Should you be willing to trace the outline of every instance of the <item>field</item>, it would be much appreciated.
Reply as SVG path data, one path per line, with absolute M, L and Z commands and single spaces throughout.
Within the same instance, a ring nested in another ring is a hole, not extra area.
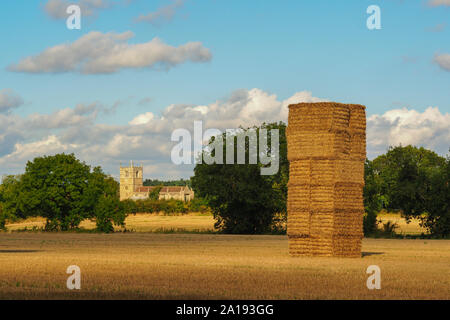
M 293 258 L 287 254 L 287 236 L 258 236 L 178 233 L 172 234 L 160 233 L 162 225 L 167 230 L 209 230 L 213 222 L 212 217 L 196 215 L 170 217 L 137 215 L 129 217 L 132 228 L 145 232 L 106 234 L 19 232 L 0 233 L 0 299 L 57 299 L 105 299 L 109 298 L 126 299 L 134 298 L 141 299 L 450 299 L 450 240 L 363 239 L 363 257 L 358 259 L 314 258 L 309 257 Z M 66 285 L 67 276 L 66 270 L 69 265 L 78 265 L 81 269 L 81 290 L 67 290 Z M 369 265 L 378 265 L 381 269 L 381 290 L 369 290 L 366 286 L 367 277 L 366 270 Z M 37 220 L 24 222 L 20 225 L 10 226 L 20 230 L 27 223 L 38 224 Z
M 133 231 L 140 232 L 156 232 L 160 233 L 181 232 L 189 232 L 210 233 L 215 230 L 214 225 L 214 220 L 211 214 L 192 213 L 185 215 L 173 216 L 149 214 L 139 214 L 129 215 L 126 220 L 126 228 Z M 419 220 L 412 220 L 409 224 L 398 214 L 387 213 L 383 212 L 378 215 L 378 218 L 381 222 L 378 227 L 389 221 L 398 225 L 396 231 L 398 234 L 409 235 L 419 235 L 422 233 L 427 233 L 426 229 L 419 227 Z M 31 229 L 34 227 L 42 228 L 46 221 L 42 218 L 31 218 L 13 223 L 7 224 L 8 230 L 12 231 L 23 230 L 24 228 Z M 96 228 L 93 222 L 87 220 L 82 222 L 81 227 L 88 230 Z M 115 229 L 120 230 L 120 228 Z
M 191 214 L 174 216 L 147 214 L 141 214 L 129 215 L 126 220 L 126 228 L 131 231 L 140 232 L 196 232 L 205 233 L 214 231 L 214 221 L 212 215 L 196 213 L 189 213 Z M 22 230 L 27 227 L 28 231 L 34 227 L 42 228 L 46 221 L 42 218 L 36 217 L 38 218 L 31 218 L 13 223 L 7 224 L 8 230 L 13 231 Z M 86 220 L 81 223 L 80 227 L 90 230 L 95 228 L 95 223 Z M 116 227 L 118 232 L 120 228 Z
M 413 219 L 408 223 L 398 214 L 397 214 L 383 212 L 378 215 L 378 220 L 382 220 L 378 227 L 381 228 L 381 225 L 389 221 L 397 225 L 396 233 L 403 235 L 419 235 L 423 233 L 426 234 L 428 233 L 427 230 L 419 225 L 419 219 Z

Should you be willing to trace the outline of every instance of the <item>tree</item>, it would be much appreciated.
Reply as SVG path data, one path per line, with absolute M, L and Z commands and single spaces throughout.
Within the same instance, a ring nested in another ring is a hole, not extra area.
M 144 186 L 187 186 L 191 187 L 191 183 L 190 179 L 186 180 L 182 179 L 177 180 L 165 181 L 160 180 L 156 179 L 146 179 L 143 183 Z
M 364 171 L 365 183 L 363 193 L 364 202 L 365 214 L 363 221 L 363 225 L 364 235 L 369 235 L 375 232 L 377 228 L 377 213 L 382 209 L 383 201 L 383 197 L 381 193 L 381 179 L 378 173 L 374 168 L 373 162 L 366 160 L 364 167 Z
M 426 200 L 427 205 L 425 217 L 422 220 L 424 226 L 429 229 L 432 234 L 442 237 L 450 237 L 450 158 L 447 158 L 445 165 L 441 167 L 441 170 L 433 170 L 428 173 L 429 179 L 429 191 Z
M 434 236 L 448 236 L 450 232 L 450 215 L 449 208 L 450 198 L 448 165 L 448 160 L 427 149 L 410 146 L 391 147 L 385 155 L 380 156 L 373 160 L 373 167 L 381 182 L 381 193 L 385 198 L 385 209 L 401 212 L 406 219 L 417 218 L 421 220 L 421 224 L 429 230 Z
M 160 186 L 156 186 L 154 189 L 149 192 L 149 199 L 154 200 L 159 200 L 159 198 L 160 192 L 162 188 L 161 184 Z
M 125 204 L 120 201 L 117 197 L 109 195 L 110 196 L 104 195 L 99 197 L 99 199 L 97 204 L 95 208 L 95 218 L 97 230 L 101 232 L 109 233 L 114 231 L 113 224 L 118 225 L 124 227 L 125 225 L 126 212 L 125 209 Z
M 67 230 L 77 228 L 82 220 L 88 218 L 95 219 L 96 207 L 101 196 L 108 197 L 117 197 L 118 185 L 114 180 L 103 173 L 100 167 L 95 167 L 91 172 L 91 167 L 80 161 L 72 154 L 62 154 L 39 157 L 27 163 L 25 173 L 18 179 L 10 178 L 3 182 L 3 216 L 18 217 L 40 216 L 46 218 L 46 230 Z
M 268 176 L 262 175 L 260 170 L 263 165 L 259 162 L 255 164 L 234 164 L 207 164 L 203 162 L 195 166 L 192 184 L 196 195 L 205 199 L 210 207 L 216 220 L 215 227 L 226 233 L 240 233 L 255 234 L 269 232 L 272 224 L 275 213 L 282 213 L 286 216 L 287 181 L 289 173 L 285 132 L 285 123 L 264 124 L 260 127 L 248 128 L 237 134 L 244 134 L 249 130 L 256 130 L 258 138 L 260 129 L 279 129 L 280 148 L 279 157 L 280 169 L 275 175 Z M 247 160 L 249 156 L 249 143 L 246 139 L 245 155 Z M 258 153 L 271 151 L 272 144 L 269 138 L 268 150 L 258 150 Z M 215 150 L 211 151 L 205 150 L 204 154 L 215 157 Z M 224 143 L 223 149 L 224 163 L 226 158 L 226 148 Z M 234 156 L 237 156 L 237 148 L 234 144 Z M 216 138 L 212 138 L 210 142 L 214 142 Z
M 15 200 L 19 191 L 21 176 L 16 176 L 10 175 L 4 177 L 0 186 L 0 230 L 5 229 L 6 220 L 14 221 L 18 218 L 24 218 L 25 216 L 22 209 L 20 204 Z

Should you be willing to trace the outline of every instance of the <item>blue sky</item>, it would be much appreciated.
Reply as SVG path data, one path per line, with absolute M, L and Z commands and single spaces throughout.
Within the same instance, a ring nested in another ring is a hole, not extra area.
M 366 104 L 368 116 L 382 116 L 387 112 L 404 108 L 423 114 L 429 106 L 438 108 L 444 130 L 450 108 L 450 72 L 433 60 L 436 55 L 450 54 L 450 1 L 440 0 L 433 7 L 431 1 L 360 0 L 334 1 L 260 1 L 248 0 L 242 1 L 187 0 L 174 10 L 174 16 L 156 26 L 147 22 L 135 22 L 136 17 L 154 12 L 171 5 L 173 1 L 118 0 L 110 7 L 96 10 L 95 16 L 82 16 L 82 30 L 67 30 L 64 19 L 53 19 L 45 9 L 46 1 L 17 0 L 0 2 L 0 36 L 4 46 L 0 53 L 0 89 L 10 89 L 23 100 L 22 105 L 7 113 L 24 119 L 34 113 L 47 114 L 82 104 L 100 103 L 106 108 L 119 101 L 116 112 L 102 113 L 95 117 L 95 124 L 125 126 L 137 116 L 150 112 L 158 116 L 170 105 L 208 105 L 218 101 L 225 101 L 237 90 L 249 90 L 256 88 L 283 101 L 302 91 L 310 91 L 313 97 L 341 102 Z M 71 43 L 93 31 L 121 33 L 131 31 L 135 34 L 128 40 L 128 44 L 146 43 L 157 37 L 166 44 L 177 47 L 189 42 L 198 42 L 211 53 L 211 58 L 205 62 L 184 62 L 166 70 L 145 67 L 125 69 L 109 74 L 82 74 L 75 72 L 51 73 L 12 72 L 6 68 L 28 57 L 33 57 L 50 47 Z M 367 7 L 374 4 L 381 8 L 381 30 L 368 30 L 366 26 Z M 440 139 L 444 139 L 436 151 L 443 153 L 448 133 L 443 135 L 440 128 Z M 62 128 L 53 128 L 35 139 L 60 132 Z M 33 142 L 33 137 L 23 137 L 22 144 Z M 106 165 L 113 172 L 113 159 Z M 143 99 L 149 99 L 149 103 L 138 103 Z M 187 170 L 179 175 L 188 176 Z M 418 141 L 426 146 L 427 142 Z

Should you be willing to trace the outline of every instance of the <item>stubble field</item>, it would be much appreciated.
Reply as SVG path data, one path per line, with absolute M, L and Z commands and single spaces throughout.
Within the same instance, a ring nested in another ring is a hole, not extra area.
M 287 254 L 287 236 L 257 236 L 206 234 L 172 234 L 138 233 L 94 234 L 61 233 L 0 233 L 0 298 L 5 299 L 240 299 L 450 299 L 450 240 L 363 239 L 363 258 L 349 259 L 308 257 L 292 258 Z M 66 270 L 69 265 L 78 265 L 81 269 L 81 290 L 67 290 L 66 285 L 67 276 Z M 381 269 L 381 290 L 369 290 L 366 286 L 367 277 L 366 270 L 369 265 L 378 265 Z

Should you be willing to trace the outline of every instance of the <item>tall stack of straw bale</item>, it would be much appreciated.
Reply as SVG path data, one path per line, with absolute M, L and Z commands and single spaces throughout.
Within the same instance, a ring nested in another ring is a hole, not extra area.
M 364 173 L 364 163 L 366 156 L 366 124 L 365 107 L 360 105 L 325 102 L 323 103 L 303 103 L 290 105 L 287 131 L 288 157 L 290 164 L 290 172 L 288 188 L 288 223 L 289 251 L 292 256 L 305 255 L 361 257 L 361 242 L 363 235 L 362 221 L 364 212 L 363 199 Z

